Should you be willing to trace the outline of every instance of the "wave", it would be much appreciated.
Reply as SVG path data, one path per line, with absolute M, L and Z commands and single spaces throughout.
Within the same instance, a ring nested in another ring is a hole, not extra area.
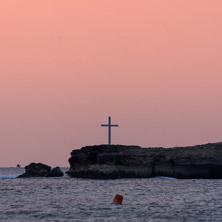
M 169 180 L 176 180 L 176 178 L 168 177 L 158 176 L 157 178 Z
M 18 174 L 14 175 L 0 175 L 0 179 L 12 179 L 16 178 L 21 174 Z

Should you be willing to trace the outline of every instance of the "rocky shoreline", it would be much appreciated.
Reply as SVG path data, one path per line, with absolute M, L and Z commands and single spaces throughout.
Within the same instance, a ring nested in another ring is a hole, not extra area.
M 73 150 L 69 160 L 70 168 L 67 174 L 72 177 L 79 178 L 106 179 L 131 178 L 149 178 L 158 176 L 171 177 L 182 179 L 194 179 L 198 178 L 211 179 L 215 179 L 222 178 L 222 143 L 209 143 L 209 144 L 186 147 L 164 148 L 143 148 L 136 146 L 112 145 L 106 145 L 90 146 L 84 147 L 78 150 Z

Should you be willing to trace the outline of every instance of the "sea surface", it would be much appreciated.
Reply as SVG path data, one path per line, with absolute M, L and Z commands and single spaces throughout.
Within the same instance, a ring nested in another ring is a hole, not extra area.
M 66 175 L 60 178 L 34 178 L 22 179 L 16 178 L 19 174 L 23 173 L 25 169 L 9 168 L 0 168 L 0 221 L 14 222 L 35 221 L 119 221 L 152 221 L 156 222 L 163 221 L 222 221 L 222 180 L 175 180 L 168 178 L 134 179 L 102 180 L 78 179 L 71 178 Z M 111 205 L 114 195 L 118 193 L 124 196 L 123 205 Z

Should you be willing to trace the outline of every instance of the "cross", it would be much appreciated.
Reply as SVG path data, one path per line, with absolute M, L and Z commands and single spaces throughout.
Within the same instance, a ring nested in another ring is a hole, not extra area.
M 111 145 L 111 127 L 117 127 L 120 125 L 112 125 L 111 122 L 111 117 L 108 117 L 108 124 L 102 124 L 101 127 L 108 127 L 108 144 Z

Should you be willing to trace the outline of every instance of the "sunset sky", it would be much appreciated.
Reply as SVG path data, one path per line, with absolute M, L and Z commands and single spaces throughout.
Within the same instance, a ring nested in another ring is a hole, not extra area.
M 113 144 L 139 145 L 144 147 L 157 146 L 169 147 L 191 145 L 222 141 L 222 0 L 139 0 L 14 0 L 0 0 L 0 166 L 15 166 L 18 162 L 23 166 L 32 162 L 41 162 L 54 166 L 69 166 L 68 159 L 72 150 L 86 145 L 103 144 L 107 143 L 107 129 L 99 126 L 108 122 L 108 116 L 112 116 L 112 122 L 121 126 L 112 130 L 112 140 Z

